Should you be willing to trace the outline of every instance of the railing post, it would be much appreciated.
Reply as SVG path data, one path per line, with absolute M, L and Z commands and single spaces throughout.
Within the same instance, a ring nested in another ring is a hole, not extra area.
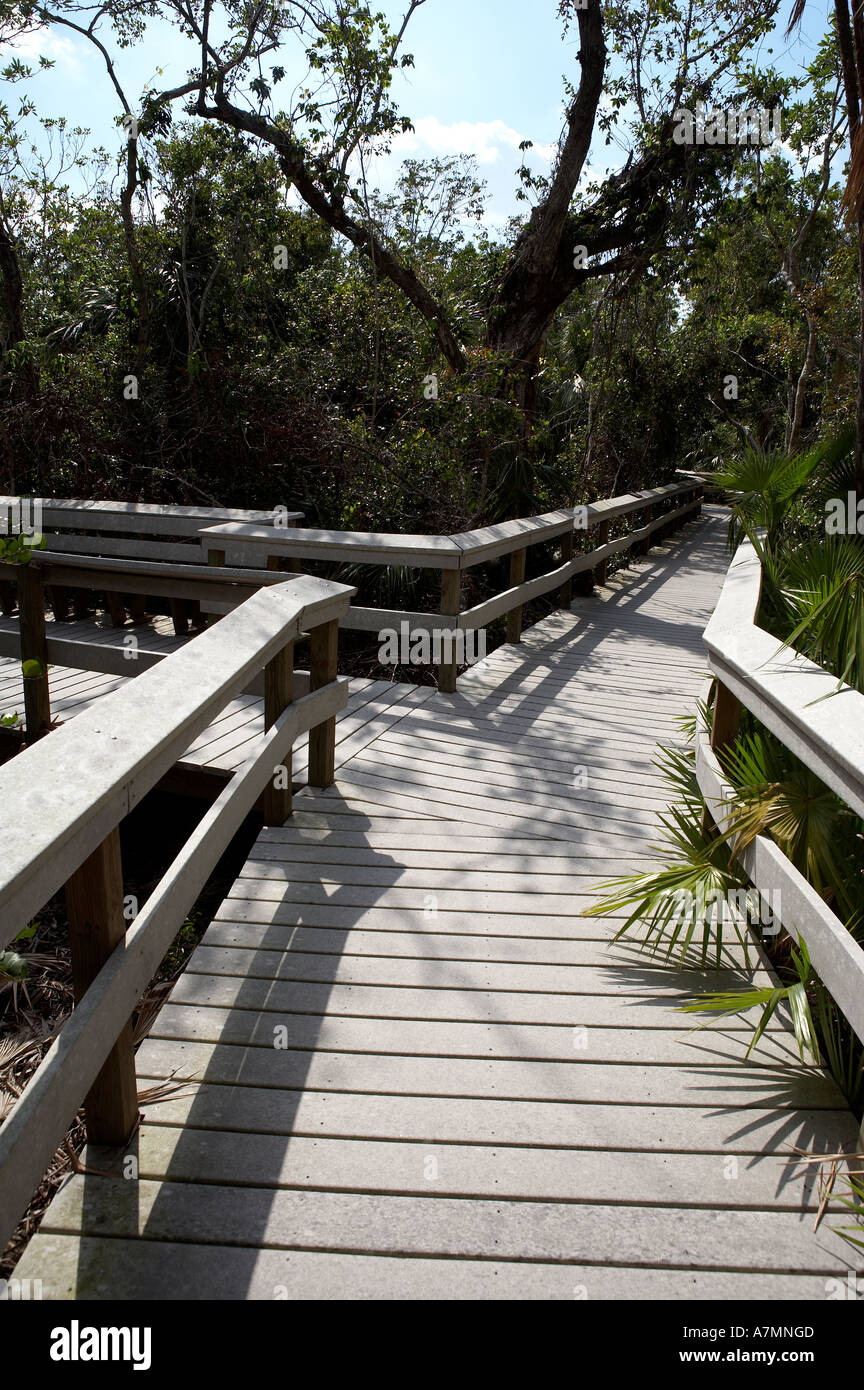
M 31 562 L 17 568 L 20 642 L 24 695 L 26 730 L 28 741 L 33 742 L 49 731 L 51 720 L 43 577 L 38 567 Z M 32 674 L 28 674 L 27 663 L 35 663 Z
M 727 687 L 717 680 L 713 714 L 711 738 L 711 748 L 715 751 L 733 742 L 738 732 L 741 714 L 741 703 Z
M 125 934 L 124 901 L 119 831 L 115 828 L 69 879 L 66 892 L 74 996 L 77 1004 Z M 88 1142 L 116 1147 L 125 1144 L 138 1124 L 138 1105 L 131 1018 L 123 1028 L 84 1102 Z
M 647 510 L 646 517 L 646 524 L 650 525 L 655 519 L 658 513 L 659 507 L 659 503 L 652 503 Z M 644 545 L 646 555 L 655 543 L 656 531 L 645 539 Z
M 215 567 L 224 568 L 226 564 L 226 551 L 223 549 L 208 549 L 207 554 L 207 563 L 209 567 Z M 218 615 L 212 614 L 201 615 L 203 618 L 203 624 L 206 628 L 212 626 L 218 619 Z
M 265 666 L 264 725 L 265 731 L 270 729 L 293 700 L 294 644 L 292 640 Z M 263 813 L 266 824 L 282 826 L 292 814 L 292 750 L 288 749 L 281 767 L 275 769 L 263 797 Z
M 514 588 L 524 583 L 526 568 L 527 548 L 522 548 L 511 552 L 509 587 Z M 506 620 L 506 639 L 508 643 L 517 643 L 521 641 L 523 617 L 523 608 L 521 604 L 509 611 Z
M 457 569 L 442 569 L 441 603 L 440 610 L 442 616 L 458 616 L 461 609 L 461 571 Z M 439 664 L 438 677 L 438 691 L 444 693 L 455 693 L 457 682 L 456 644 L 454 639 L 451 651 L 451 660 Z
M 128 594 L 127 602 L 127 606 L 130 617 L 134 625 L 142 625 L 147 622 L 146 599 L 145 595 L 137 593 Z
M 310 636 L 311 655 L 310 670 L 310 693 L 334 681 L 338 672 L 338 618 L 312 629 Z M 311 729 L 309 735 L 309 756 L 308 781 L 310 786 L 324 788 L 332 785 L 335 778 L 335 741 L 336 719 L 334 715 Z
M 607 580 L 608 560 L 604 558 L 594 567 L 594 583 L 598 586 L 602 586 L 606 584 Z M 599 524 L 597 533 L 599 544 L 597 548 L 601 547 L 608 543 L 609 535 L 609 521 L 604 521 Z
M 649 546 L 649 539 L 645 538 L 637 541 L 631 547 L 631 554 L 635 557 L 639 557 L 643 556 L 647 553 Z M 647 505 L 638 511 L 635 515 L 639 517 L 639 523 L 637 529 L 640 529 L 650 521 L 651 515 L 653 508 Z
M 558 607 L 569 611 L 572 601 L 573 582 L 571 575 L 558 590 Z M 574 533 L 572 528 L 563 536 L 561 551 L 561 563 L 565 564 L 572 559 L 574 552 Z
M 742 709 L 741 703 L 721 681 L 715 680 L 716 686 L 710 742 L 711 749 L 716 752 L 734 741 L 738 732 Z M 702 827 L 704 834 L 709 831 L 713 823 L 713 819 L 706 805 L 702 815 Z
M 299 558 L 275 554 L 267 555 L 266 566 L 267 570 L 273 572 L 300 573 L 300 562 Z
M 55 622 L 66 622 L 68 617 L 70 598 L 68 589 L 49 584 L 47 595 L 53 614 Z
M 15 587 L 12 582 L 4 580 L 0 582 L 0 610 L 4 616 L 10 616 L 14 611 L 16 600 Z

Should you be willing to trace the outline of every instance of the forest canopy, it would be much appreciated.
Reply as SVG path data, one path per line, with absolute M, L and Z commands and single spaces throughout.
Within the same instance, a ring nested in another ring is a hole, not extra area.
M 772 43 L 793 16 L 777 3 L 545 0 L 561 21 L 562 127 L 556 151 L 541 170 L 526 144 L 514 176 L 521 211 L 501 233 L 492 226 L 483 174 L 469 153 L 406 159 L 391 187 L 375 186 L 375 161 L 417 117 L 397 104 L 395 77 L 423 59 L 411 51 L 412 19 L 429 0 L 411 0 L 395 20 L 356 0 L 248 4 L 210 0 L 113 0 L 105 4 L 0 0 L 0 462 L 3 492 L 293 507 L 332 527 L 449 531 L 670 480 L 676 469 L 718 465 L 743 442 L 794 451 L 848 423 L 856 414 L 861 336 L 859 228 L 848 164 L 859 115 L 845 0 L 827 9 L 822 37 L 800 64 Z M 92 45 L 116 109 L 111 130 L 92 131 L 39 109 L 51 65 L 39 43 L 62 31 Z M 124 55 L 156 25 L 170 26 L 173 87 L 126 90 L 121 79 Z

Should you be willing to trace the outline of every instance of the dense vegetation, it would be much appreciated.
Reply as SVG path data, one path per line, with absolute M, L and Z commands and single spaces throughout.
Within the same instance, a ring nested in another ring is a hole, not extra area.
M 519 170 L 526 214 L 500 242 L 484 229 L 485 188 L 468 156 L 406 162 L 398 186 L 385 195 L 367 187 L 365 161 L 410 120 L 390 104 L 392 73 L 411 61 L 393 33 L 361 3 L 219 9 L 227 38 L 212 54 L 203 87 L 128 97 L 116 83 L 115 57 L 156 15 L 176 22 L 179 51 L 217 11 L 213 5 L 42 6 L 1 0 L 0 42 L 42 25 L 92 31 L 118 93 L 117 133 L 106 140 L 38 112 L 40 74 L 9 51 L 0 96 L 0 479 L 2 491 L 302 507 L 313 524 L 443 531 L 668 480 L 676 469 L 726 458 L 742 438 L 794 447 L 847 420 L 855 409 L 859 315 L 857 231 L 840 209 L 849 120 L 835 20 L 804 70 L 757 69 L 778 4 L 701 4 L 699 20 L 675 4 L 559 6 L 565 26 L 578 24 L 584 64 L 550 177 Z M 781 107 L 783 146 L 680 146 L 670 115 L 701 97 L 732 109 Z M 310 86 L 283 111 L 273 37 L 309 62 Z M 624 164 L 599 181 L 584 170 L 588 147 L 607 149 Z

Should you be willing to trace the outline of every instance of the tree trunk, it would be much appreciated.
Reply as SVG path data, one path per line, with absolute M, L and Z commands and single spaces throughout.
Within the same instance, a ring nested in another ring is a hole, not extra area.
M 138 186 L 138 138 L 130 134 L 127 147 L 127 159 L 126 182 L 120 197 L 120 206 L 128 264 L 137 313 L 137 337 L 136 370 L 139 380 L 144 371 L 149 343 L 149 299 L 146 279 L 141 258 L 136 225 L 134 220 L 133 205 L 134 196 Z
M 864 96 L 864 41 L 860 0 L 855 0 L 853 7 L 854 20 L 850 15 L 848 0 L 835 0 L 838 42 L 842 66 L 849 127 L 850 144 L 853 154 L 849 189 L 852 185 L 856 151 L 860 129 L 861 107 Z M 864 205 L 859 202 L 857 209 L 859 306 L 859 335 L 856 416 L 855 484 L 858 502 L 864 500 Z
M 2 290 L 2 314 L 5 325 L 4 339 L 0 339 L 0 362 L 9 351 L 25 342 L 26 334 L 23 316 L 23 280 L 17 248 L 7 219 L 3 197 L 0 190 L 0 286 Z M 28 356 L 15 376 L 15 390 L 24 387 L 25 391 L 36 391 L 39 385 L 39 376 L 35 365 Z
M 864 501 L 864 214 L 859 213 L 858 222 L 858 267 L 859 289 L 859 333 L 856 405 L 855 487 L 858 502 Z
M 23 292 L 23 282 L 16 248 L 10 232 L 2 216 L 0 216 L 0 275 L 3 291 L 3 309 L 5 328 L 3 348 L 4 353 L 24 341 L 25 335 L 22 310 Z
M 814 319 L 808 315 L 808 343 L 804 362 L 794 391 L 789 418 L 787 424 L 786 451 L 793 454 L 798 447 L 802 425 L 807 385 L 812 374 L 816 354 L 817 342 L 816 324 Z M 861 386 L 859 373 L 859 391 Z

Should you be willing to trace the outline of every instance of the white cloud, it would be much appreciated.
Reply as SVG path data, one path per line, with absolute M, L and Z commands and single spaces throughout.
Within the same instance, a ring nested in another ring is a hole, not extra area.
M 525 137 L 499 119 L 485 122 L 456 121 L 447 125 L 434 116 L 425 116 L 414 121 L 414 131 L 398 136 L 394 142 L 394 152 L 403 155 L 421 151 L 442 156 L 461 153 L 474 155 L 480 165 L 491 165 L 499 162 L 504 151 L 518 150 Z M 554 146 L 535 146 L 531 153 L 550 161 L 555 152 Z
M 23 61 L 35 61 L 40 55 L 52 60 L 59 66 L 72 73 L 78 73 L 80 69 L 79 59 L 73 42 L 65 36 L 50 32 L 46 27 L 40 27 L 18 37 L 9 44 Z

